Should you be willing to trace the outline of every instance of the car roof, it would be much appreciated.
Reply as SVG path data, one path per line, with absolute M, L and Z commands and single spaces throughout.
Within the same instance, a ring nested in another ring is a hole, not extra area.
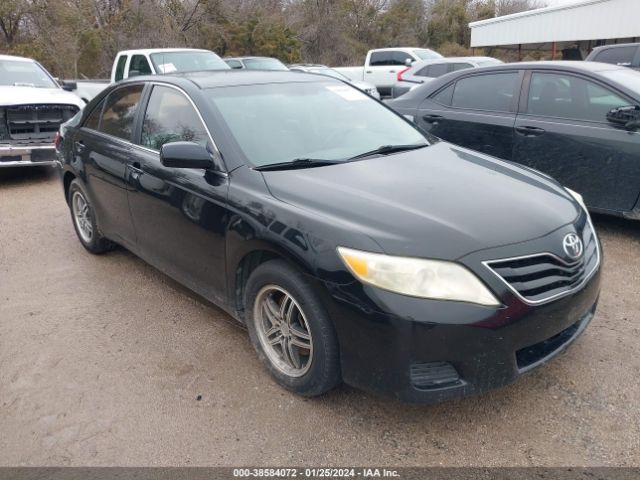
M 505 70 L 514 69 L 561 69 L 566 71 L 581 72 L 593 72 L 617 70 L 624 70 L 627 68 L 611 64 L 598 62 L 573 61 L 565 60 L 557 61 L 541 61 L 521 62 L 507 63 L 479 68 L 474 71 L 498 70 L 505 69 Z
M 7 55 L 0 55 L 0 60 L 8 60 L 17 61 L 30 62 L 34 62 L 36 61 L 30 58 L 17 56 Z
M 206 89 L 231 86 L 281 83 L 320 82 L 332 81 L 331 77 L 327 77 L 308 73 L 280 70 L 276 71 L 262 70 L 231 70 L 187 72 L 157 75 L 136 76 L 118 83 L 120 84 L 147 81 L 163 81 L 180 84 L 187 80 L 200 89 Z
M 121 54 L 125 54 L 129 55 L 134 54 L 141 54 L 148 55 L 156 53 L 161 53 L 184 52 L 210 52 L 210 50 L 203 49 L 185 48 L 154 48 L 152 49 L 138 49 L 124 50 L 117 53 Z
M 239 57 L 224 57 L 223 60 L 236 60 L 257 59 L 271 59 L 280 61 L 278 59 L 274 57 L 262 56 L 241 56 Z
M 601 73 L 613 71 L 622 71 L 626 72 L 633 71 L 625 67 L 605 63 L 580 61 L 534 61 L 526 62 L 508 63 L 462 70 L 448 73 L 410 91 L 395 100 L 403 100 L 408 101 L 414 98 L 421 98 L 425 94 L 429 95 L 446 85 L 464 76 L 481 74 L 487 72 L 495 72 L 521 70 L 553 70 L 571 73 Z M 637 97 L 637 91 L 634 96 L 625 86 L 620 88 L 633 97 Z
M 420 60 L 417 61 L 412 64 L 413 67 L 420 67 L 429 65 L 434 64 L 451 63 L 464 62 L 477 62 L 491 60 L 500 61 L 494 57 L 482 56 L 462 56 L 460 57 L 446 57 L 430 59 Z
M 637 47 L 640 46 L 640 43 L 636 42 L 637 43 L 627 43 L 611 44 L 598 46 L 593 48 L 594 52 L 596 50 L 600 50 L 612 48 L 625 47 L 633 46 Z

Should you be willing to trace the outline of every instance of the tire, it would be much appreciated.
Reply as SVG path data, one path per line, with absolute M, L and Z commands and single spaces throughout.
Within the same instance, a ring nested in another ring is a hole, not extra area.
M 85 249 L 94 254 L 100 254 L 112 249 L 114 244 L 102 235 L 100 232 L 93 207 L 86 192 L 81 184 L 78 180 L 73 180 L 69 186 L 68 197 L 68 203 L 74 228 L 78 238 Z
M 280 385 L 300 395 L 310 397 L 321 395 L 341 383 L 338 342 L 333 325 L 314 288 L 303 273 L 281 260 L 271 260 L 257 267 L 248 280 L 245 291 L 245 307 L 248 331 L 253 345 L 260 359 Z M 276 312 L 280 315 L 280 327 L 274 326 L 274 318 L 278 324 Z M 272 346 L 268 341 L 277 342 Z M 308 340 L 304 337 L 308 334 Z

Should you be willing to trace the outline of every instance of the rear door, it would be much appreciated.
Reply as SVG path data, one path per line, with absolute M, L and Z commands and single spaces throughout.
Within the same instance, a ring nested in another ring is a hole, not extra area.
M 91 113 L 74 140 L 73 147 L 76 155 L 81 155 L 86 176 L 85 180 L 104 234 L 115 241 L 128 245 L 135 244 L 135 234 L 128 207 L 126 174 L 131 152 L 131 144 L 136 117 L 144 86 L 142 83 L 115 88 Z
M 226 205 L 228 183 L 226 175 L 202 169 L 169 168 L 161 165 L 159 153 L 162 144 L 178 141 L 192 141 L 214 149 L 206 127 L 194 105 L 183 91 L 167 85 L 154 84 L 151 90 L 141 119 L 128 176 L 131 187 L 129 194 L 129 205 L 136 229 L 139 254 L 147 261 L 195 291 L 213 301 L 221 302 L 226 288 L 225 275 L 224 246 L 227 217 Z
M 515 70 L 466 75 L 459 77 L 433 94 L 420 105 L 416 118 L 418 125 L 438 137 L 453 143 L 504 159 L 510 159 L 513 148 L 513 130 L 516 114 L 516 107 L 521 84 L 522 72 Z
M 532 71 L 527 76 L 519 113 L 516 121 L 513 160 L 539 170 L 552 176 L 562 184 L 582 194 L 588 206 L 606 210 L 627 211 L 633 208 L 640 192 L 640 132 L 631 132 L 608 122 L 605 116 L 610 109 L 634 104 L 632 100 L 595 78 L 563 72 L 545 71 Z

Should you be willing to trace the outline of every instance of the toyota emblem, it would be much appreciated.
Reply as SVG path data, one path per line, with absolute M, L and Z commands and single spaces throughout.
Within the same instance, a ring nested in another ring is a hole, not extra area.
M 576 233 L 568 233 L 563 239 L 563 248 L 568 257 L 572 259 L 578 259 L 582 255 L 583 251 L 583 244 L 581 240 Z

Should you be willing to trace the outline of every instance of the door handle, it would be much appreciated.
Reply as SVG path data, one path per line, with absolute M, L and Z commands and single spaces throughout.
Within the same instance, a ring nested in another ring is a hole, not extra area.
M 364 73 L 370 74 L 373 72 L 370 70 L 369 70 Z
M 516 132 L 526 137 L 533 137 L 538 136 L 546 132 L 545 131 L 545 130 L 541 128 L 529 126 L 518 126 L 516 127 L 515 128 Z
M 396 70 L 390 70 L 389 73 L 396 73 Z
M 437 125 L 439 121 L 443 119 L 443 117 L 439 115 L 427 114 L 429 115 L 423 115 L 422 119 L 426 122 L 435 125 Z
M 81 141 L 75 141 L 74 144 L 75 151 L 78 153 L 82 153 L 85 150 L 86 146 L 83 141 L 79 140 Z

